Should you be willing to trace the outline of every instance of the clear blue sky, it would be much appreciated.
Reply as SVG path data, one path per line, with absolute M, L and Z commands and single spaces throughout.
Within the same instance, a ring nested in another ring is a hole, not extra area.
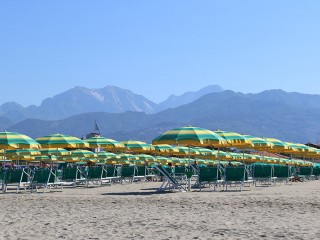
M 176 0 L 172 1 L 106 0 L 66 0 L 45 1 L 1 1 L 0 6 L 0 74 L 1 86 L 0 103 L 14 100 L 25 106 L 32 104 L 39 105 L 44 98 L 50 97 L 76 86 L 99 88 L 109 85 L 115 85 L 142 94 L 156 102 L 163 100 L 171 94 L 180 94 L 187 91 L 196 90 L 210 84 L 218 84 L 224 88 L 244 92 L 258 92 L 268 89 L 281 89 L 306 93 L 320 93 L 320 1 L 271 0 L 265 1 L 250 0 L 207 1 L 203 0 L 199 1 Z

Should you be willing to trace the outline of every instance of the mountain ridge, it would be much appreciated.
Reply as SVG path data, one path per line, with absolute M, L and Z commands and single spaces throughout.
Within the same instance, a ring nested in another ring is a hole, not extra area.
M 93 122 L 97 121 L 101 132 L 105 136 L 119 140 L 135 139 L 142 140 L 149 142 L 163 132 L 175 127 L 190 125 L 202 127 L 214 130 L 218 129 L 237 132 L 244 134 L 248 134 L 260 137 L 274 137 L 285 141 L 308 142 L 306 141 L 317 142 L 320 138 L 320 112 L 315 110 L 313 106 L 320 105 L 320 96 L 312 97 L 312 101 L 318 101 L 309 107 L 305 103 L 307 96 L 293 93 L 279 92 L 276 90 L 268 92 L 270 99 L 266 98 L 264 92 L 256 94 L 250 94 L 238 93 L 229 90 L 221 92 L 209 93 L 190 103 L 174 108 L 167 109 L 158 113 L 150 114 L 139 112 L 109 113 L 102 112 L 96 113 L 87 113 L 73 116 L 62 120 L 56 121 L 25 120 L 9 128 L 9 130 L 21 132 L 33 137 L 40 137 L 40 136 L 57 132 L 61 132 L 72 135 L 81 136 L 92 131 Z M 293 104 L 289 101 L 278 101 L 288 96 L 296 103 Z

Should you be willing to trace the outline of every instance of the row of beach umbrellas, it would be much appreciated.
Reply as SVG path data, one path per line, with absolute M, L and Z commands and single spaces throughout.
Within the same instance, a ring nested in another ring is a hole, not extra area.
M 138 141 L 128 140 L 130 141 L 120 142 L 102 137 L 94 137 L 84 140 L 71 136 L 60 134 L 54 134 L 38 138 L 35 140 L 25 135 L 11 132 L 0 132 L 0 148 L 3 149 L 4 155 L 14 157 L 21 159 L 35 156 L 39 159 L 43 159 L 55 156 L 60 156 L 66 154 L 65 158 L 76 159 L 80 158 L 74 154 L 69 154 L 64 148 L 70 149 L 85 148 L 104 148 L 105 150 L 118 152 L 129 151 L 135 153 L 153 153 L 157 155 L 169 155 L 182 157 L 187 155 L 192 156 L 201 156 L 208 159 L 218 157 L 218 159 L 254 159 L 258 157 L 245 157 L 244 153 L 238 157 L 236 153 L 227 153 L 220 151 L 215 151 L 203 147 L 216 147 L 214 148 L 228 147 L 242 149 L 252 149 L 273 152 L 291 154 L 297 157 L 314 158 L 319 158 L 320 154 L 319 149 L 309 147 L 303 144 L 297 144 L 285 142 L 271 138 L 258 138 L 253 136 L 223 131 L 211 131 L 206 129 L 194 127 L 184 127 L 171 130 L 161 135 L 153 141 L 153 145 Z M 88 153 L 86 157 L 94 159 L 98 156 L 92 155 Z M 192 148 L 189 146 L 199 146 Z M 45 155 L 40 157 L 35 155 Z M 36 153 L 39 149 L 40 154 Z M 268 157 L 263 158 L 267 161 Z M 75 150 L 80 151 L 81 149 Z

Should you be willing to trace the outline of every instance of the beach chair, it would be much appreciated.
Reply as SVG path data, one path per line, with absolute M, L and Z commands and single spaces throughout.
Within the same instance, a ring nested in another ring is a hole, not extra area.
M 107 165 L 105 166 L 107 173 L 105 180 L 106 179 L 111 184 L 117 182 L 121 182 L 121 165 L 118 166 L 114 165 Z
M 256 187 L 258 181 L 261 185 L 263 184 L 267 184 L 267 186 L 275 185 L 275 179 L 273 175 L 273 165 L 269 164 L 252 164 L 252 176 Z
M 319 179 L 320 173 L 320 167 L 316 166 L 317 167 L 313 167 L 313 174 L 315 177 L 315 179 Z
M 55 176 L 50 168 L 40 168 L 39 169 L 35 169 L 32 176 L 31 181 L 30 188 L 31 186 L 31 192 L 33 192 L 34 187 L 38 193 L 38 191 L 39 188 L 43 187 L 43 192 L 45 192 L 48 188 L 50 192 L 51 190 L 51 188 L 55 182 Z
M 121 171 L 120 173 L 121 179 L 121 183 L 127 182 L 132 183 L 134 179 L 136 172 L 136 166 L 134 165 L 130 165 L 124 164 L 126 165 L 122 165 L 120 171 Z
M 172 173 L 175 178 L 179 181 L 185 181 L 187 180 L 186 173 L 186 167 L 184 166 L 176 166 L 172 169 Z
M 5 178 L 5 170 L 2 168 L 0 168 L 0 183 L 1 191 L 4 189 L 4 185 L 5 181 L 4 182 Z
M 23 168 L 21 169 L 8 169 L 3 172 L 3 186 L 2 191 L 5 192 L 10 188 L 12 187 L 16 188 L 16 192 L 18 193 L 21 187 L 25 190 L 26 190 L 26 186 L 29 185 L 30 181 L 30 174 L 27 169 Z
M 312 172 L 313 168 L 310 166 L 300 166 L 298 171 L 298 175 L 301 179 L 303 181 L 307 179 L 309 180 L 313 174 L 313 170 Z
M 78 168 L 79 167 L 63 167 L 62 170 L 61 177 L 61 181 L 65 182 L 65 185 L 73 185 L 71 186 L 76 187 L 76 185 L 77 181 L 81 178 L 80 176 L 80 172 Z
M 90 183 L 94 185 L 98 184 L 100 186 L 102 185 L 102 181 L 108 179 L 107 176 L 107 171 L 104 166 L 93 166 L 88 168 L 88 172 L 86 177 L 87 181 L 86 185 L 88 186 Z
M 139 165 L 139 166 L 136 165 L 134 180 L 135 181 L 147 180 L 146 179 L 146 170 L 147 172 L 146 166 Z
M 283 179 L 287 185 L 290 179 L 292 174 L 290 173 L 292 172 L 291 168 L 287 165 L 282 165 L 276 164 L 274 165 L 273 166 L 273 175 L 275 179 L 275 183 L 277 182 L 281 182 Z
M 162 165 L 158 164 L 154 165 L 158 172 L 163 175 L 165 179 L 161 186 L 157 189 L 158 192 L 163 191 L 169 190 L 171 191 L 178 190 L 182 192 L 186 192 L 186 187 L 181 184 L 177 179 L 173 177 L 171 173 L 166 170 Z
M 247 175 L 246 172 L 246 166 L 244 165 L 240 165 L 242 166 L 227 166 L 225 167 L 224 176 L 223 187 L 226 192 L 228 188 L 228 185 L 231 186 L 234 184 L 237 191 L 237 187 L 239 184 L 239 190 L 242 191 L 242 189 L 244 186 Z
M 208 167 L 206 166 L 202 166 L 198 168 L 198 179 L 196 185 L 200 187 L 200 192 L 202 189 L 202 185 L 208 184 L 209 188 L 211 187 L 209 186 L 214 186 L 214 191 L 215 191 L 217 186 L 217 182 L 219 179 L 219 171 L 217 166 L 212 166 Z

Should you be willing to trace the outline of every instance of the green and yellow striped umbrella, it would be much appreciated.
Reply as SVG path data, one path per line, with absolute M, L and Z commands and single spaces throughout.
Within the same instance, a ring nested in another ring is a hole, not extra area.
M 3 149 L 15 149 L 19 148 L 20 149 L 29 148 L 38 149 L 40 148 L 40 144 L 38 143 L 33 139 L 23 134 L 13 132 L 9 132 L 5 131 L 4 132 L 0 132 L 0 148 Z
M 181 146 L 178 146 L 174 147 L 175 152 L 171 155 L 178 156 L 188 156 L 189 152 L 189 148 L 187 147 Z M 190 148 L 190 155 L 192 156 L 201 154 L 200 153 L 200 152 L 194 148 Z
M 64 155 L 68 155 L 71 153 L 67 150 L 62 148 L 43 148 L 39 150 L 42 156 L 43 155 L 59 155 L 57 156 Z
M 41 152 L 39 150 L 31 149 L 13 149 L 9 150 L 6 150 L 6 156 L 10 157 L 13 156 L 34 156 L 41 155 Z
M 151 162 L 155 162 L 155 157 L 147 154 L 138 154 L 133 156 L 138 157 L 139 160 L 142 161 L 150 163 Z
M 141 153 L 149 153 L 154 151 L 155 150 L 153 146 L 144 142 L 140 141 L 128 140 L 129 141 L 125 141 L 121 142 L 126 148 L 127 149 L 132 152 Z
M 77 149 L 72 151 L 71 152 L 71 157 L 86 158 L 96 158 L 97 156 L 97 154 L 91 151 L 82 149 Z
M 98 137 L 93 137 L 83 140 L 89 144 L 89 147 L 94 148 L 98 148 L 98 147 L 106 149 L 115 150 L 124 150 L 125 148 L 125 146 L 121 143 L 115 140 L 106 138 L 100 136 Z
M 273 143 L 263 138 L 260 138 L 249 135 L 242 135 L 251 142 L 252 146 L 249 148 L 252 148 L 259 151 L 269 151 L 273 149 L 274 145 Z
M 188 127 L 177 128 L 168 131 L 158 137 L 151 142 L 154 144 L 171 144 L 175 145 L 194 146 L 219 146 L 227 144 L 226 140 L 217 134 L 209 130 L 197 127 L 192 127 L 188 126 Z
M 53 135 L 49 135 L 38 138 L 36 140 L 42 147 L 49 148 L 78 148 L 89 147 L 89 144 L 86 142 L 76 137 L 62 134 L 51 134 Z
M 273 138 L 263 138 L 266 139 L 269 143 L 270 141 L 273 145 L 273 148 L 269 150 L 270 152 L 279 153 L 289 153 L 291 148 L 290 147 L 288 143 L 287 145 L 287 143 L 277 139 Z
M 251 147 L 252 145 L 249 139 L 246 138 L 242 135 L 234 132 L 224 131 L 219 130 L 214 132 L 223 138 L 227 141 L 227 145 L 231 147 Z
M 41 156 L 35 156 L 34 159 L 35 161 L 44 162 L 54 162 L 58 161 L 58 157 L 54 155 L 47 156 L 43 155 Z
M 210 159 L 217 158 L 218 153 L 216 153 L 218 152 L 210 149 L 199 147 L 194 147 L 191 149 L 193 149 L 199 152 L 199 154 L 196 154 L 196 156 L 201 158 Z
M 155 150 L 154 151 L 155 154 L 160 155 L 168 155 L 179 151 L 176 149 L 174 149 L 174 147 L 168 144 L 157 144 L 155 145 L 151 145 L 153 146 Z
M 107 159 L 116 157 L 116 154 L 110 152 L 102 151 L 103 152 L 98 152 L 97 155 L 98 158 L 101 159 Z

